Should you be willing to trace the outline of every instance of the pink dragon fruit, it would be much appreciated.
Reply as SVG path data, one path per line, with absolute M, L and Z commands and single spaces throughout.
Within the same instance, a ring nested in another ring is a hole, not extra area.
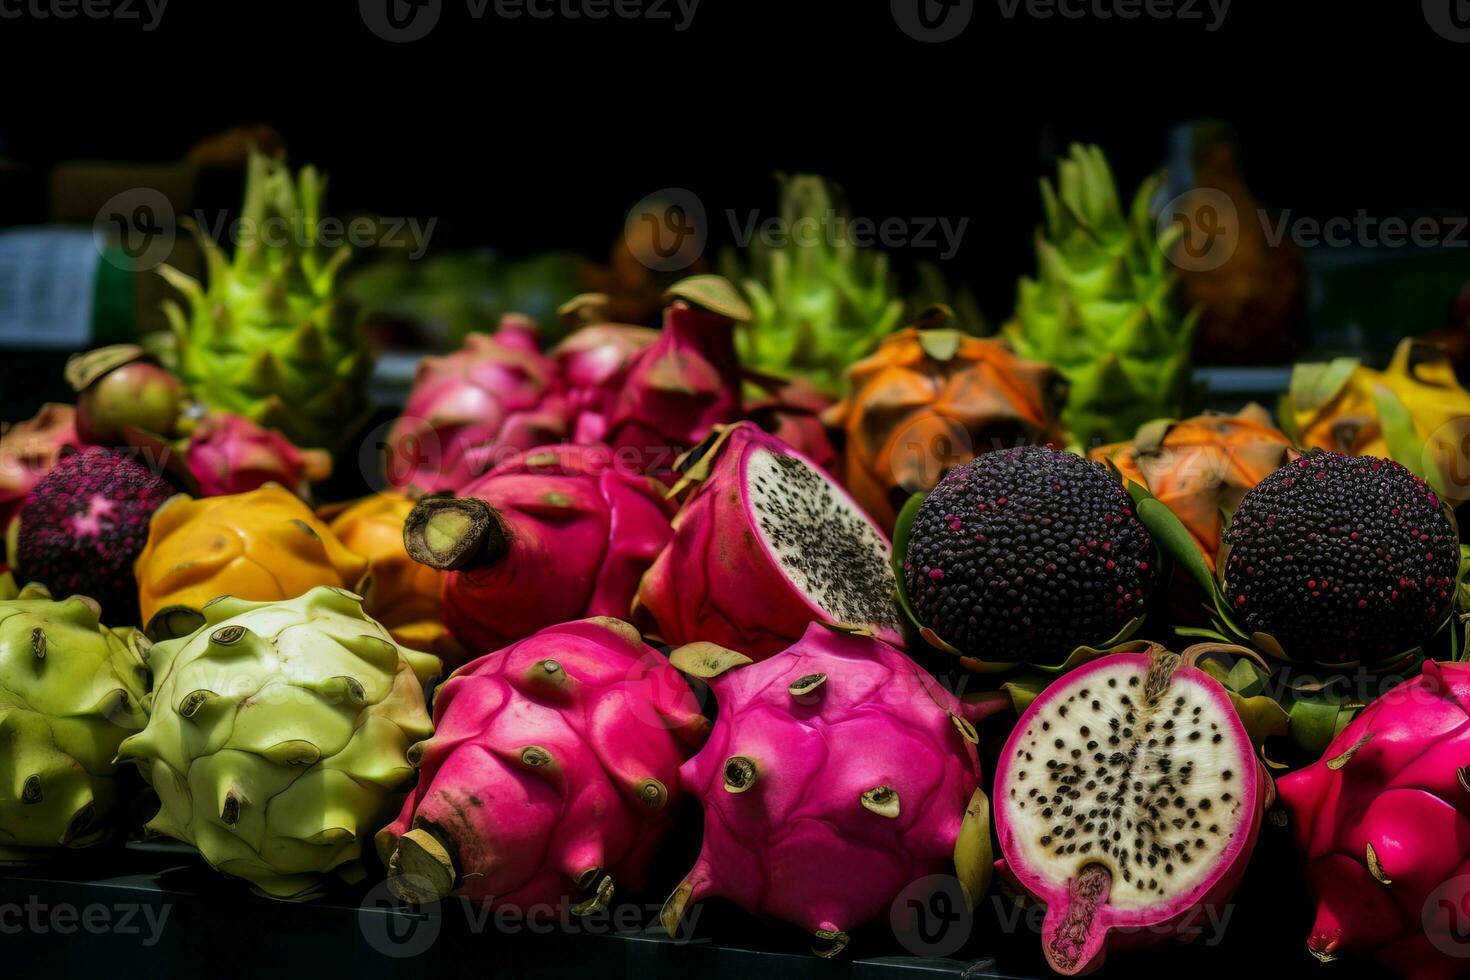
M 0 535 L 20 509 L 27 494 L 58 462 L 64 450 L 78 448 L 82 445 L 75 427 L 75 410 L 69 405 L 47 403 L 33 418 L 10 427 L 0 428 Z
M 228 413 L 217 412 L 208 414 L 190 435 L 185 452 L 188 468 L 197 482 L 202 496 L 222 496 L 248 492 L 273 481 L 301 495 L 309 483 L 326 479 L 331 473 L 331 457 L 324 450 L 301 450 L 276 431 L 264 429 L 244 417 Z
M 735 321 L 749 319 L 749 309 L 728 281 L 716 276 L 699 276 L 676 283 L 665 295 L 673 301 L 665 313 L 665 325 L 657 340 L 635 358 L 607 413 L 605 441 L 618 451 L 626 463 L 672 483 L 672 465 L 677 455 L 705 438 L 716 425 L 738 420 L 741 410 L 741 373 L 734 342 Z
M 608 430 L 608 412 L 626 383 L 629 372 L 637 357 L 658 339 L 659 332 L 650 328 L 619 324 L 597 324 L 581 328 L 562 341 L 552 352 L 558 364 L 570 422 L 571 442 L 584 445 L 605 442 Z
M 1319 909 L 1307 943 L 1310 953 L 1327 962 L 1341 952 L 1376 960 L 1385 970 L 1417 980 L 1465 976 L 1470 970 L 1470 741 L 1470 665 L 1427 662 L 1421 675 L 1375 700 L 1336 737 L 1319 763 L 1280 779 L 1279 788 Z
M 1023 713 L 1002 751 L 995 776 L 995 823 L 1003 859 L 996 868 L 1013 886 L 1046 906 L 1042 935 L 1045 957 L 1056 972 L 1074 976 L 1098 968 L 1110 950 L 1156 945 L 1205 927 L 1231 898 L 1253 850 L 1262 814 L 1272 799 L 1271 783 L 1223 686 L 1194 665 L 1195 647 L 1181 655 L 1141 642 L 1069 672 L 1044 690 Z
M 675 536 L 640 583 L 633 619 L 646 633 L 672 645 L 707 640 L 759 660 L 773 655 L 801 637 L 814 620 L 860 627 L 901 646 L 890 545 L 877 527 L 829 475 L 775 437 L 748 421 L 721 428 L 680 461 L 681 477 L 673 492 L 686 498 L 674 522 Z
M 820 415 L 835 402 L 814 385 L 801 379 L 783 379 L 747 373 L 747 380 L 757 391 L 756 397 L 747 397 L 745 408 L 746 417 L 791 446 L 828 472 L 833 472 L 838 456 Z
M 505 315 L 496 334 L 471 334 L 459 351 L 443 357 L 426 357 L 420 364 L 404 412 L 388 435 L 387 478 L 392 487 L 430 493 L 455 492 L 486 473 L 510 454 L 563 439 L 566 434 L 566 408 L 560 391 L 555 362 L 540 351 L 535 323 L 522 315 Z
M 460 669 L 437 690 L 434 707 L 435 736 L 410 748 L 409 760 L 419 768 L 419 780 L 397 819 L 377 835 L 376 844 L 389 873 L 389 888 L 405 901 L 426 902 L 452 894 L 529 915 L 536 906 L 559 908 L 575 894 L 586 898 L 572 910 L 581 915 L 605 908 L 617 887 L 637 890 L 679 803 L 678 766 L 706 737 L 709 728 L 685 682 L 660 654 L 643 644 L 633 627 L 614 619 L 590 619 L 551 627 Z
M 461 497 L 430 497 L 419 501 L 405 523 L 405 543 L 412 558 L 421 563 L 448 572 L 444 588 L 445 623 L 471 656 L 497 649 L 552 624 L 590 616 L 627 616 L 641 576 L 672 537 L 672 508 L 652 479 L 617 467 L 608 448 L 559 445 L 539 448 L 511 459 L 465 488 Z
M 120 625 L 139 621 L 138 596 L 132 566 L 146 544 L 152 514 L 176 493 L 168 483 L 131 456 L 100 447 L 90 447 L 65 457 L 32 488 L 18 514 L 10 534 L 11 565 L 18 581 L 42 583 L 57 600 L 80 594 L 98 601 L 107 620 Z
M 705 806 L 704 840 L 697 862 L 665 904 L 660 920 L 676 936 L 686 905 L 707 896 L 724 896 L 754 913 L 796 923 L 827 945 L 818 955 L 835 956 L 848 942 L 848 930 L 886 915 L 901 892 L 922 877 L 942 873 L 952 862 L 970 904 L 984 894 L 991 873 L 988 802 L 981 790 L 974 724 L 981 710 L 964 705 L 901 653 L 878 640 L 813 624 L 783 655 L 755 664 L 740 654 L 704 642 L 682 647 L 670 654 L 675 667 L 711 682 L 720 709 L 707 745 L 680 769 L 680 783 Z

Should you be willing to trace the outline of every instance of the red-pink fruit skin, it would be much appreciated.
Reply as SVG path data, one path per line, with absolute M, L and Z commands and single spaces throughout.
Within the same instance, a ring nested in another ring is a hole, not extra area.
M 673 540 L 648 570 L 639 588 L 635 621 L 648 633 L 673 646 L 703 640 L 738 651 L 757 661 L 772 656 L 801 638 L 811 623 L 823 619 L 825 614 L 794 589 L 752 526 L 743 479 L 747 457 L 758 449 L 796 456 L 812 464 L 788 445 L 749 422 L 738 423 L 721 447 L 710 476 L 683 504 L 675 520 Z M 880 638 L 895 646 L 903 646 L 903 636 L 894 628 L 881 631 Z M 834 493 L 846 493 L 834 484 Z
M 514 456 L 486 476 L 464 488 L 460 496 L 480 498 L 497 510 L 510 529 L 510 546 L 505 558 L 484 567 L 447 573 L 444 588 L 445 625 L 464 647 L 474 653 L 497 649 L 555 623 L 593 616 L 627 617 L 641 577 L 671 539 L 673 505 L 665 500 L 662 487 L 642 474 L 627 471 L 605 447 L 547 446 Z
M 1118 909 L 1103 903 L 1074 969 L 1065 971 L 1073 976 L 1089 973 L 1101 967 L 1109 951 L 1152 948 L 1178 938 L 1186 940 L 1195 929 L 1209 930 L 1212 918 L 1220 922 L 1245 872 L 1259 832 L 1263 810 L 1270 795 L 1269 775 L 1256 759 L 1249 740 L 1223 688 L 1201 670 L 1181 665 L 1175 672 L 1173 682 L 1190 678 L 1209 688 L 1224 709 L 1225 717 L 1234 723 L 1234 744 L 1241 747 L 1237 771 L 1256 773 L 1255 781 L 1244 780 L 1241 787 L 1251 795 L 1241 802 L 1250 820 L 1248 834 L 1233 841 L 1214 880 L 1164 906 L 1141 910 Z M 1090 675 L 1130 659 L 1146 670 L 1150 655 L 1117 652 L 1072 671 L 1046 689 L 1022 715 L 1002 751 L 995 773 L 996 805 L 994 809 L 995 830 L 1003 858 L 996 863 L 996 871 L 1019 892 L 1047 906 L 1042 935 L 1043 948 L 1049 948 L 1066 907 L 1067 891 L 1021 863 L 1024 852 L 999 797 L 1007 788 L 1018 744 L 1025 736 L 1028 720 L 1050 701 L 1083 684 Z
M 526 914 L 558 908 L 577 895 L 576 878 L 594 867 L 610 873 L 620 894 L 642 887 L 646 871 L 679 807 L 678 768 L 708 731 L 688 684 L 660 653 L 637 641 L 632 628 L 611 629 L 605 621 L 587 620 L 556 625 L 460 668 L 436 691 L 434 706 L 435 734 L 422 753 L 417 784 L 397 817 L 380 838 L 380 853 L 412 827 L 427 823 L 453 839 L 462 883 L 455 894 Z M 669 791 L 663 806 L 655 811 L 637 798 L 636 785 L 651 776 Z M 537 746 L 551 754 L 555 764 L 535 769 L 518 762 L 526 746 Z M 560 688 L 547 686 L 542 662 L 555 659 L 566 681 Z
M 710 681 L 719 709 L 709 741 L 680 771 L 684 790 L 700 799 L 706 812 L 701 854 L 685 881 L 692 886 L 689 903 L 711 896 L 725 897 L 756 914 L 794 923 L 807 931 L 844 931 L 883 917 L 901 891 L 924 876 L 952 871 L 951 861 L 967 805 L 982 775 L 975 747 L 960 734 L 951 716 L 978 717 L 900 652 L 874 638 L 842 634 L 813 623 L 798 642 L 778 656 L 732 670 Z M 723 788 L 724 761 L 735 754 L 754 760 L 758 774 L 753 786 L 738 795 Z M 862 793 L 886 785 L 899 794 L 900 815 L 894 820 L 872 813 L 859 803 Z M 794 696 L 787 690 L 795 681 L 819 673 L 828 675 L 818 694 Z
M 657 340 L 634 358 L 623 384 L 608 413 L 605 442 L 624 454 L 630 463 L 671 483 L 673 478 L 672 465 L 678 454 L 702 441 L 717 425 L 735 421 L 741 414 L 741 370 L 734 344 L 734 321 L 677 299 L 666 311 L 664 326 Z
M 304 467 L 300 450 L 280 433 L 262 428 L 245 418 L 227 413 L 211 413 L 190 436 L 186 453 L 187 465 L 197 481 L 202 496 L 220 496 L 250 492 L 272 481 L 298 493 L 303 483 Z
M 649 328 L 617 324 L 601 324 L 583 328 L 570 335 L 553 351 L 565 396 L 572 442 L 583 445 L 601 443 L 607 440 L 608 414 L 627 381 L 628 373 L 640 354 L 656 341 L 660 333 Z
M 79 449 L 83 445 L 76 430 L 75 411 L 71 406 L 48 402 L 32 419 L 18 424 L 0 436 L 0 535 L 19 511 L 28 493 L 56 464 L 64 449 Z
M 1470 764 L 1470 665 L 1428 662 L 1421 675 L 1375 700 L 1336 737 L 1319 762 L 1279 780 L 1278 787 L 1318 910 L 1307 944 L 1318 954 L 1363 957 L 1396 974 L 1414 978 L 1462 977 L 1470 973 L 1470 878 L 1470 819 L 1470 798 L 1458 770 Z M 1376 879 L 1368 868 L 1367 847 L 1372 845 L 1388 884 Z M 1350 759 L 1334 770 L 1326 765 L 1357 745 Z
M 564 439 L 567 433 L 566 411 L 555 362 L 539 350 L 534 325 L 521 316 L 507 315 L 494 335 L 471 333 L 460 350 L 443 357 L 423 358 L 402 414 L 388 435 L 386 467 L 388 482 L 398 489 L 414 489 L 426 493 L 457 492 L 516 452 Z

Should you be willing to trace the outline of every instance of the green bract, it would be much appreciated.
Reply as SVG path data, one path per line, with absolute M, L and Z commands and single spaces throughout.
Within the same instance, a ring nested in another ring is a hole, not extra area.
M 0 790 L 0 864 L 25 863 L 44 858 L 49 850 L 94 845 L 111 834 L 120 793 L 115 757 L 119 743 L 146 723 L 142 702 L 147 687 L 146 640 L 131 630 L 109 630 L 100 626 L 97 603 L 77 596 L 56 603 L 41 586 L 29 586 L 16 598 L 0 602 Z
M 305 899 L 319 893 L 328 871 L 348 879 L 359 876 L 363 844 L 390 819 L 416 776 L 406 754 L 410 745 L 432 734 L 423 689 L 440 667 L 438 659 L 397 646 L 384 628 L 362 613 L 361 599 L 341 589 L 320 586 L 289 602 L 264 603 L 222 596 L 204 607 L 205 624 L 192 635 L 154 645 L 150 661 L 155 679 L 148 727 L 122 744 L 118 757 L 135 760 L 156 791 L 162 806 L 147 828 L 194 844 L 217 871 L 249 880 L 262 894 L 285 899 Z
M 1177 276 L 1167 254 L 1182 229 L 1174 224 L 1161 239 L 1149 206 L 1165 180 L 1161 173 L 1143 182 L 1126 215 L 1106 159 L 1098 147 L 1073 145 L 1070 157 L 1060 163 L 1058 185 L 1041 181 L 1046 224 L 1036 234 L 1038 277 L 1021 279 L 1014 318 L 1004 333 L 1020 356 L 1055 363 L 1071 386 L 1063 420 L 1077 443 L 1087 446 L 1129 439 L 1142 424 L 1161 417 L 1180 417 L 1190 375 L 1190 349 L 1197 313 L 1182 316 L 1174 299 Z
M 208 264 L 208 287 L 167 264 L 158 270 L 186 298 L 188 311 L 171 302 L 164 305 L 176 338 L 175 367 L 182 381 L 209 407 L 245 416 L 263 427 L 278 429 L 300 446 L 340 448 L 367 412 L 366 384 L 372 361 L 351 308 L 335 298 L 335 275 L 351 253 L 345 246 L 329 249 L 318 244 L 325 179 L 307 166 L 295 181 L 285 164 L 257 154 L 251 156 L 234 257 L 228 260 L 219 245 L 196 229 Z
M 736 336 L 743 364 L 758 371 L 783 377 L 800 376 L 834 395 L 841 392 L 847 367 L 871 352 L 899 323 L 904 309 L 885 253 L 854 244 L 849 214 L 837 207 L 832 191 L 819 175 L 782 176 L 781 241 L 763 242 L 761 224 L 755 226 L 745 268 L 734 255 L 725 256 L 725 276 L 743 287 L 754 315 Z

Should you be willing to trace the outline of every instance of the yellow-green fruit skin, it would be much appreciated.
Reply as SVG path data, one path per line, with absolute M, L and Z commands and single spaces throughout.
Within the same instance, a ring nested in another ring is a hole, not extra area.
M 249 881 L 263 895 L 295 901 L 318 896 L 333 873 L 350 881 L 360 876 L 363 844 L 391 818 L 416 777 L 407 757 L 408 747 L 432 734 L 423 692 L 440 670 L 438 658 L 397 646 L 386 629 L 363 613 L 360 598 L 338 587 L 318 587 L 289 602 L 253 602 L 223 596 L 204 607 L 205 624 L 188 636 L 155 644 L 150 661 L 155 676 L 148 727 L 122 744 L 119 756 L 136 761 L 162 803 L 147 829 L 193 844 L 215 869 Z
M 61 850 L 95 845 L 112 836 L 118 827 L 119 767 L 115 760 L 119 744 L 146 724 L 143 702 L 147 686 L 147 641 L 130 629 L 110 630 L 100 625 L 96 603 L 78 596 L 57 603 L 40 586 L 28 586 L 15 598 L 0 602 L 0 864 L 29 864 L 41 861 Z

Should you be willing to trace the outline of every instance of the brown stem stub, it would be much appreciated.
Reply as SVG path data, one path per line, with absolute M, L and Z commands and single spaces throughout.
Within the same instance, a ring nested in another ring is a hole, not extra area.
M 435 834 L 424 828 L 413 828 L 400 837 L 390 863 L 389 890 L 402 901 L 415 904 L 428 904 L 451 894 L 457 877 L 457 871 L 452 855 Z
M 417 562 L 442 571 L 458 570 L 492 563 L 503 557 L 508 549 L 507 530 L 497 512 L 482 500 L 473 498 L 432 497 L 421 500 L 410 513 L 404 524 L 404 544 L 410 556 Z

